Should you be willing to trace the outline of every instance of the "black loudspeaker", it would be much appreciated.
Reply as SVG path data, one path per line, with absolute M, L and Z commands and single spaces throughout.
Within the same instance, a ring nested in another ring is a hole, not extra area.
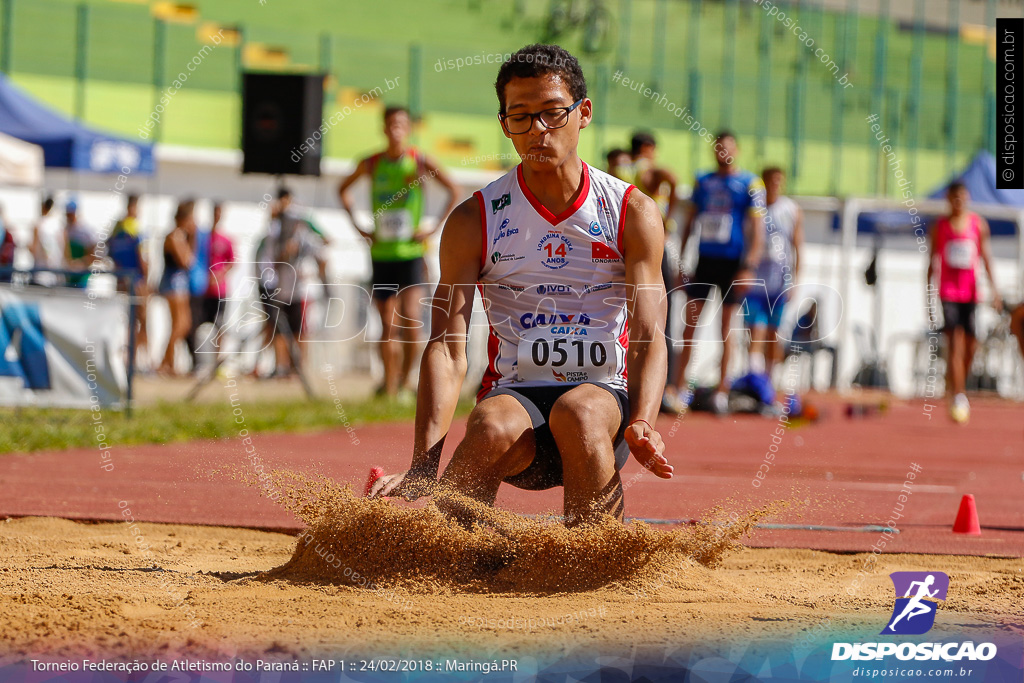
M 323 86 L 325 74 L 309 75 L 244 73 L 242 93 L 242 127 L 243 173 L 320 175 L 322 131 Z

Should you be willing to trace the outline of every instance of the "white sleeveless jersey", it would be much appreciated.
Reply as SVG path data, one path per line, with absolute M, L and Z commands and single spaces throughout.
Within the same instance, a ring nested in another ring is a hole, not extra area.
M 584 164 L 580 197 L 558 217 L 545 208 L 526 187 L 520 166 L 476 193 L 480 205 L 483 239 L 479 287 L 489 321 L 488 362 L 479 397 L 498 386 L 596 382 L 625 390 L 628 329 L 622 236 L 626 199 L 634 186 Z
M 785 196 L 779 196 L 775 202 L 767 207 L 763 225 L 765 235 L 764 254 L 756 272 L 755 278 L 764 280 L 768 293 L 773 296 L 781 293 L 790 283 L 786 283 L 786 274 L 791 276 L 794 269 L 793 254 L 793 239 L 799 208 L 793 200 Z

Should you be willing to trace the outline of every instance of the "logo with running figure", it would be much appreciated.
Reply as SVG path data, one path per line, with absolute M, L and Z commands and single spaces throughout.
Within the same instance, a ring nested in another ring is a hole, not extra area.
M 931 629 L 934 623 L 938 602 L 946 599 L 949 583 L 949 577 L 944 572 L 895 572 L 890 574 L 897 596 L 891 619 L 881 634 L 917 635 L 925 633 Z

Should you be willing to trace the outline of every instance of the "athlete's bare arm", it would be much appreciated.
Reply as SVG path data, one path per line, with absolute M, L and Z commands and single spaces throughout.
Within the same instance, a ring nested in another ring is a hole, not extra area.
M 794 226 L 792 240 L 792 247 L 793 261 L 791 274 L 794 284 L 799 271 L 801 253 L 804 241 L 804 231 L 803 227 L 804 219 L 804 214 L 801 208 L 797 206 L 797 211 Z
M 466 346 L 476 283 L 480 275 L 481 231 L 479 202 L 476 197 L 469 197 L 450 214 L 442 233 L 440 249 L 440 278 L 431 307 L 431 335 L 421 359 L 412 462 L 407 472 L 386 476 L 378 479 L 371 491 L 371 496 L 398 495 L 413 499 L 429 493 L 430 487 L 436 482 L 444 441 L 451 424 L 467 369 Z
M 764 221 L 765 209 L 761 207 L 752 209 L 748 212 L 749 218 L 748 227 L 749 233 L 746 243 L 749 247 L 744 257 L 743 265 L 741 267 L 741 272 L 737 274 L 738 280 L 753 277 L 754 272 L 764 253 L 765 235 Z
M 415 239 L 422 241 L 434 234 L 444 224 L 444 220 L 454 209 L 458 203 L 459 189 L 443 169 L 432 158 L 424 156 L 422 160 L 422 164 L 427 173 L 446 189 L 448 196 L 448 201 L 434 228 L 430 230 L 416 233 Z
M 666 296 L 661 270 L 664 246 L 664 231 L 656 203 L 642 192 L 634 191 L 629 194 L 623 237 L 626 289 L 634 294 L 628 302 L 629 342 L 627 354 L 628 390 L 630 407 L 625 438 L 634 457 L 649 470 L 661 478 L 671 478 L 673 469 L 665 457 L 662 437 L 652 427 L 659 412 L 667 368 L 667 352 L 661 322 L 666 319 Z
M 698 211 L 696 206 L 691 199 L 687 204 L 686 209 L 686 213 L 683 224 L 682 229 L 680 245 L 680 256 L 685 252 L 687 242 L 691 235 L 694 224 Z
M 932 284 L 935 268 L 935 263 L 937 255 L 936 245 L 937 239 L 937 224 L 933 223 L 929 229 L 929 241 L 928 262 L 926 278 L 926 284 L 929 288 Z
M 338 190 L 340 202 L 344 210 L 348 215 L 352 223 L 355 228 L 363 238 L 372 243 L 373 238 L 373 234 L 365 232 L 358 224 L 353 213 L 353 208 L 351 200 L 348 193 L 349 188 L 361 177 L 369 174 L 369 165 L 367 159 L 363 159 L 357 165 L 353 173 L 344 179 L 341 183 Z
M 33 258 L 33 267 L 37 268 L 41 267 L 44 253 L 40 235 L 42 218 L 41 221 L 34 226 L 32 243 L 31 247 L 31 251 Z
M 1013 335 L 1017 338 L 1022 358 L 1024 358 L 1024 304 L 1020 304 L 1012 311 L 1010 321 L 1010 328 Z
M 993 293 L 992 307 L 999 311 L 1002 307 L 1002 302 L 997 287 L 991 263 L 990 230 L 989 224 L 985 218 L 979 216 L 979 249 L 980 257 L 985 267 Z
M 676 193 L 677 191 L 677 180 L 674 174 L 666 169 L 661 168 L 653 169 L 655 174 L 656 188 L 663 185 L 667 186 L 668 197 L 668 201 L 666 209 L 666 229 L 668 226 L 668 221 L 674 214 L 678 202 Z

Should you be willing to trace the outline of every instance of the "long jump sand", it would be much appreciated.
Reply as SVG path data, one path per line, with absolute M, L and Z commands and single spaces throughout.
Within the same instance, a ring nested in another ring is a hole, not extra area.
M 841 554 L 797 549 L 750 549 L 737 546 L 714 527 L 692 528 L 667 535 L 655 529 L 592 530 L 577 538 L 561 527 L 530 522 L 516 530 L 502 529 L 502 519 L 474 532 L 438 523 L 428 510 L 406 510 L 382 501 L 313 508 L 297 497 L 311 530 L 300 536 L 246 529 L 147 523 L 85 523 L 53 518 L 25 518 L 0 521 L 0 612 L 0 663 L 23 660 L 101 656 L 107 659 L 202 657 L 224 661 L 233 657 L 392 656 L 536 657 L 589 649 L 610 656 L 655 655 L 680 645 L 779 638 L 804 647 L 827 642 L 849 632 L 879 633 L 890 614 L 894 598 L 888 572 L 899 570 L 939 570 L 950 574 L 951 586 L 931 634 L 938 636 L 983 626 L 986 632 L 1024 633 L 1020 609 L 1024 601 L 1024 571 L 1020 560 L 961 556 Z M 609 537 L 645 560 L 633 567 L 600 566 L 625 555 L 602 545 Z M 433 555 L 416 558 L 413 549 L 397 547 L 419 538 Z M 440 556 L 454 539 L 473 550 Z

